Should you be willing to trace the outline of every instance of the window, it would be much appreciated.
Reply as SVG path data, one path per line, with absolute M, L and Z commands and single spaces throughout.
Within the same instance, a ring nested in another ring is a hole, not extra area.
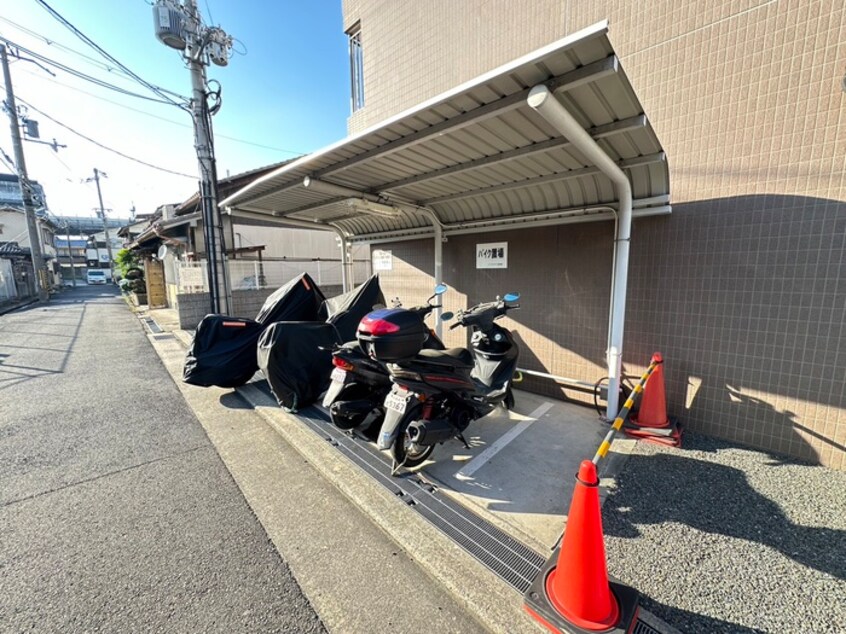
M 360 24 L 356 24 L 348 33 L 349 39 L 349 46 L 351 77 L 351 107 L 353 113 L 364 106 L 363 54 Z

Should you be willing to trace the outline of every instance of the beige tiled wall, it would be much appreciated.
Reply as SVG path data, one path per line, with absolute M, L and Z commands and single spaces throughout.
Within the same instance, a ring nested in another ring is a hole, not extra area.
M 637 373 L 655 349 L 665 353 L 670 410 L 694 429 L 846 469 L 846 398 L 842 376 L 846 363 L 846 98 L 840 86 L 846 71 L 846 8 L 841 0 L 728 0 L 721 2 L 658 0 L 645 4 L 619 0 L 509 2 L 502 0 L 344 0 L 346 24 L 362 21 L 367 106 L 350 120 L 350 132 L 365 128 L 510 60 L 604 18 L 610 21 L 609 37 L 669 157 L 673 215 L 637 221 L 634 227 L 624 362 L 628 371 Z M 528 359 L 550 372 L 585 379 L 598 378 L 602 371 L 610 274 L 610 227 L 599 224 L 488 235 L 514 245 L 509 272 L 478 272 L 462 253 L 475 238 L 450 239 L 445 256 L 451 264 L 447 278 L 471 303 L 519 286 L 526 308 L 516 316 Z M 420 241 L 392 245 L 400 269 L 385 276 L 385 283 L 406 290 L 431 281 L 414 273 L 419 268 L 431 274 L 431 247 Z

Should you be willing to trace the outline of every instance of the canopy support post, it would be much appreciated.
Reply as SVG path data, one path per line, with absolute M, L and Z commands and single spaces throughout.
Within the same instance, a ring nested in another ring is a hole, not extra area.
M 415 207 L 414 210 L 427 217 L 433 225 L 434 231 L 434 278 L 436 286 L 443 283 L 443 224 L 432 209 L 424 207 Z M 443 331 L 443 325 L 441 319 L 442 307 L 434 308 L 435 331 L 438 337 L 442 339 Z
M 623 340 L 632 216 L 632 194 L 629 179 L 612 158 L 605 153 L 595 141 L 545 85 L 537 85 L 530 91 L 527 101 L 529 106 L 533 108 L 559 132 L 567 138 L 611 180 L 617 191 L 619 202 L 617 229 L 615 237 L 614 264 L 612 273 L 611 306 L 609 324 L 607 359 L 609 381 L 606 418 L 611 421 L 616 417 L 619 404 L 619 392 L 621 377 Z

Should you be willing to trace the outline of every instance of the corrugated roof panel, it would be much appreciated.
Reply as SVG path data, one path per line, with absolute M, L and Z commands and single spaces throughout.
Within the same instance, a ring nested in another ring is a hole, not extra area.
M 657 137 L 643 115 L 642 108 L 606 37 L 607 24 L 601 23 L 541 49 L 396 116 L 382 124 L 280 168 L 260 178 L 228 198 L 221 204 L 327 222 L 334 218 L 344 229 L 357 235 L 425 227 L 428 221 L 416 212 L 385 218 L 357 213 L 345 215 L 337 203 L 343 195 L 322 193 L 317 187 L 307 190 L 301 185 L 304 177 L 345 186 L 372 200 L 377 193 L 386 204 L 430 205 L 444 223 L 459 223 L 475 219 L 511 219 L 515 216 L 617 203 L 612 183 L 525 102 L 531 87 L 546 81 L 567 109 L 595 138 L 612 159 L 621 163 L 631 179 L 636 199 L 669 194 L 668 170 Z M 640 156 L 653 162 L 641 164 Z

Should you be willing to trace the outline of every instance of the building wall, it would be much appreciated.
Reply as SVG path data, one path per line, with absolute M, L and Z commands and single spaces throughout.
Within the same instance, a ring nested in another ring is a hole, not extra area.
M 210 308 L 210 297 L 208 293 L 177 293 L 175 297 L 180 329 L 194 329 L 209 312 Z M 232 295 L 233 310 L 231 316 L 249 319 L 254 319 L 259 312 L 268 296 L 272 294 L 277 289 L 256 289 L 254 290 L 233 290 Z M 341 286 L 325 286 L 321 288 L 327 298 L 336 296 L 342 292 Z
M 258 246 L 265 246 L 261 257 L 266 260 L 287 258 L 292 259 L 311 259 L 315 258 L 340 261 L 340 249 L 337 240 L 337 234 L 333 231 L 299 229 L 270 224 L 261 225 L 243 224 L 237 221 L 231 225 L 229 216 L 224 216 L 227 249 Z M 202 222 L 198 222 L 197 226 L 192 229 L 197 259 L 205 258 Z M 355 259 L 363 261 L 369 259 L 369 250 L 364 246 L 355 245 L 352 252 Z M 257 259 L 256 253 L 239 255 L 237 259 Z
M 624 358 L 626 372 L 637 375 L 656 349 L 665 353 L 669 408 L 691 429 L 846 469 L 846 384 L 839 376 L 846 362 L 846 125 L 846 96 L 841 88 L 846 56 L 846 11 L 842 2 L 811 0 L 657 1 L 647 6 L 620 0 L 514 3 L 497 0 L 344 1 L 346 26 L 360 19 L 364 43 L 366 107 L 350 120 L 350 132 L 365 128 L 516 57 L 604 18 L 610 19 L 609 37 L 669 157 L 673 214 L 634 222 Z M 470 303 L 517 287 L 524 295 L 522 312 L 514 314 L 524 341 L 523 358 L 552 373 L 588 380 L 602 375 L 610 279 L 611 225 L 599 224 L 481 235 L 478 242 L 509 240 L 509 271 L 475 271 L 467 246 L 477 238 L 451 238 L 446 250 L 453 283 Z M 412 281 L 418 268 L 431 275 L 431 247 L 417 241 L 378 246 L 394 250 L 395 270 L 382 274 L 384 287 L 418 293 Z M 432 280 L 423 276 L 414 284 L 427 286 Z
M 30 245 L 29 236 L 25 214 L 21 211 L 13 210 L 0 210 L 0 242 L 16 242 L 21 248 L 29 248 Z M 38 223 L 41 231 L 42 239 L 42 252 L 46 255 L 55 255 L 56 252 L 53 246 L 53 234 L 51 229 L 47 229 L 49 225 Z

